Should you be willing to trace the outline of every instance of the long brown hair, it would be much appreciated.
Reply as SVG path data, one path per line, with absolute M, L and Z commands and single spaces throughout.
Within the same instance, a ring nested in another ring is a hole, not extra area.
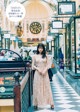
M 40 43 L 39 43 L 37 47 L 37 55 L 38 53 L 39 55 L 39 50 L 38 49 L 41 48 L 43 49 L 42 53 L 40 54 L 42 54 L 42 58 L 45 58 L 46 56 L 46 52 L 44 44 Z

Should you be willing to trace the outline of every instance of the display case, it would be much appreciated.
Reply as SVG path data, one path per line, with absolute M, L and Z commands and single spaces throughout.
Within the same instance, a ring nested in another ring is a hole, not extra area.
M 70 24 L 67 24 L 66 27 L 66 31 L 65 44 L 65 65 L 67 69 L 71 69 L 71 52 L 70 54 L 71 50 L 71 46 L 70 33 Z
M 1 34 L 0 37 L 0 49 L 2 47 L 2 43 Z
M 76 21 L 76 65 L 77 73 L 80 73 L 80 18 L 77 18 Z
M 74 33 L 74 19 L 71 24 L 71 68 L 74 73 L 76 68 L 75 67 L 75 43 L 74 38 L 75 40 Z
M 71 70 L 79 76 L 80 74 L 80 17 L 78 16 L 74 16 L 76 17 L 73 17 L 70 25 L 71 25 L 70 37 L 71 39 Z
M 5 47 L 6 49 L 10 49 L 10 40 L 11 39 L 7 38 L 5 40 Z
M 3 43 L 2 45 L 3 41 L 3 37 L 1 33 L 0 38 L 0 48 L 3 48 Z

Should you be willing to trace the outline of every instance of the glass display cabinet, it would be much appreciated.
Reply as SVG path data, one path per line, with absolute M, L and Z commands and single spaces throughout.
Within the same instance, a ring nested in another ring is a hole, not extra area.
M 75 71 L 75 43 L 74 38 L 75 40 L 74 33 L 74 21 L 72 21 L 71 26 L 71 68 L 74 73 Z
M 76 21 L 76 72 L 79 73 L 80 73 L 80 18 L 76 18 L 75 23 Z
M 70 25 L 72 26 L 70 26 L 71 28 L 70 34 L 71 42 L 71 70 L 78 75 L 80 74 L 80 17 L 76 17 L 78 16 L 74 17 L 73 18 Z
M 66 34 L 65 41 L 65 64 L 67 68 L 67 69 L 71 69 L 71 53 L 70 55 L 71 50 L 71 46 L 70 33 L 70 24 L 67 24 L 66 27 L 66 32 L 65 36 Z
M 11 39 L 7 38 L 5 40 L 5 47 L 6 49 L 10 49 L 10 40 Z
M 2 43 L 1 34 L 0 37 L 0 49 L 2 47 Z

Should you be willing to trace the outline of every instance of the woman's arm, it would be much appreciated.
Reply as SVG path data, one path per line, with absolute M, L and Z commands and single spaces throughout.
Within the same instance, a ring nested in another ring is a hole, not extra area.
M 46 60 L 47 60 L 46 66 L 42 73 L 44 76 L 50 67 L 51 68 L 52 61 L 52 57 L 47 56 Z
M 36 62 L 35 58 L 36 58 L 35 55 L 32 59 L 32 70 L 37 70 L 41 75 L 42 73 L 38 67 L 36 66 Z
M 33 56 L 32 59 L 32 70 L 33 70 L 37 69 L 36 65 L 35 56 Z

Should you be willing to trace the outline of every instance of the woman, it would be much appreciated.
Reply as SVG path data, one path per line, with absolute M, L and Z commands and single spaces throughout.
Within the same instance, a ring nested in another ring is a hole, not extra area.
M 59 60 L 59 65 L 60 69 L 63 69 L 64 71 L 64 58 L 61 48 L 59 48 L 58 56 Z
M 53 98 L 52 99 L 52 94 L 50 86 L 50 83 L 48 75 L 48 69 L 49 69 L 51 65 L 49 61 L 48 56 L 46 56 L 45 46 L 41 43 L 39 45 L 38 43 L 37 50 L 37 54 L 35 54 L 35 55 L 32 62 L 32 69 L 35 69 L 34 79 L 33 88 L 33 104 L 35 109 L 37 109 L 39 105 L 40 106 L 41 106 L 49 104 L 51 105 L 51 109 L 54 109 Z

